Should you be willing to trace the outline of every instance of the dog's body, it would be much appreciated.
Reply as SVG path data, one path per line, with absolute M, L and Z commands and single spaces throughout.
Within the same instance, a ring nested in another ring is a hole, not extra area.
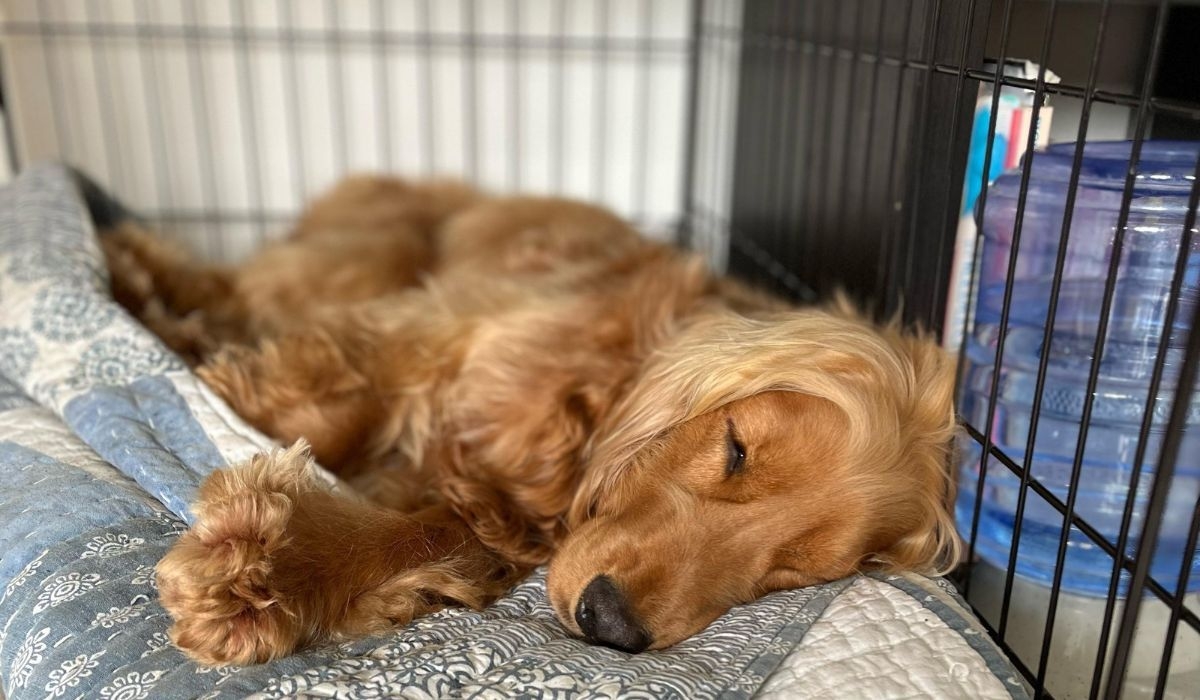
M 280 656 L 317 639 L 378 631 L 449 603 L 483 606 L 534 565 L 550 561 L 549 596 L 564 626 L 591 639 L 629 650 L 673 645 L 733 606 L 771 590 L 836 579 L 864 566 L 939 569 L 955 558 L 947 453 L 953 428 L 949 363 L 930 343 L 873 326 L 845 311 L 798 310 L 707 273 L 696 258 L 640 238 L 611 213 L 556 199 L 488 199 L 462 186 L 361 178 L 348 181 L 312 206 L 289 237 L 235 270 L 194 265 L 138 230 L 124 229 L 104 238 L 118 298 L 196 365 L 206 383 L 252 424 L 285 443 L 307 439 L 317 460 L 348 481 L 364 498 L 328 492 L 309 479 L 303 449 L 278 453 L 208 478 L 195 507 L 199 522 L 158 566 L 163 603 L 175 618 L 175 643 L 207 663 L 245 663 Z

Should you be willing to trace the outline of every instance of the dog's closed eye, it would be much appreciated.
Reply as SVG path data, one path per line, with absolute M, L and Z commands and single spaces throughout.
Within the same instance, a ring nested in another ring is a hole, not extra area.
M 731 477 L 742 472 L 744 469 L 746 457 L 746 451 L 744 446 L 738 439 L 735 432 L 732 419 L 727 419 L 726 452 L 727 450 L 726 477 Z

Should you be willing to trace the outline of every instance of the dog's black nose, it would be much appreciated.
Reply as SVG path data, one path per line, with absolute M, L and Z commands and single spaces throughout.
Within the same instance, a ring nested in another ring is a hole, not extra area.
M 575 611 L 575 619 L 586 638 L 590 641 L 607 645 L 628 652 L 640 652 L 650 645 L 651 639 L 633 614 L 624 595 L 607 576 L 601 575 L 592 580 L 583 591 Z

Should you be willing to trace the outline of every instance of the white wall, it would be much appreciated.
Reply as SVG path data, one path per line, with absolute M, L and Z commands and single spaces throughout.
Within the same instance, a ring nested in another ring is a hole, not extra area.
M 169 231 L 188 237 L 214 258 L 236 258 L 284 227 L 301 202 L 347 171 L 383 170 L 412 175 L 461 175 L 497 191 L 557 192 L 603 202 L 655 231 L 667 231 L 681 215 L 692 3 L 687 0 L 176 0 L 4 0 L 5 79 L 22 163 L 56 157 L 77 164 Z M 728 46 L 706 70 L 724 67 L 726 79 L 707 81 L 699 127 L 706 139 L 696 169 L 716 178 L 728 171 L 729 153 L 721 137 L 733 133 L 732 102 L 736 95 L 736 53 Z M 712 0 L 706 4 L 714 22 L 740 18 L 740 1 Z M 729 183 L 700 180 L 703 196 L 721 199 Z
M 712 0 L 705 3 L 701 35 L 699 71 L 700 75 L 696 105 L 695 176 L 693 182 L 694 199 L 690 223 L 693 248 L 705 255 L 713 269 L 724 270 L 728 262 L 733 184 L 732 180 L 740 67 L 742 0 Z

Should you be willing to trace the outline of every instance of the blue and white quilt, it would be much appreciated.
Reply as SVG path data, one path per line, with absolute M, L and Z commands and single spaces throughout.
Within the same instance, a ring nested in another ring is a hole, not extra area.
M 153 567 L 189 523 L 188 503 L 205 474 L 274 446 L 220 403 L 162 344 L 111 300 L 94 224 L 122 210 L 67 167 L 48 165 L 31 168 L 0 192 L 0 687 L 8 698 L 98 698 L 105 700 L 182 697 L 631 697 L 866 696 L 1023 697 L 1026 691 L 1012 668 L 948 584 L 919 577 L 862 577 L 774 595 L 733 610 L 695 637 L 666 651 L 630 655 L 572 640 L 556 620 L 545 596 L 544 572 L 539 571 L 482 613 L 450 608 L 389 634 L 316 649 L 258 667 L 212 669 L 198 666 L 172 647 L 166 635 L 170 620 L 158 601 Z

